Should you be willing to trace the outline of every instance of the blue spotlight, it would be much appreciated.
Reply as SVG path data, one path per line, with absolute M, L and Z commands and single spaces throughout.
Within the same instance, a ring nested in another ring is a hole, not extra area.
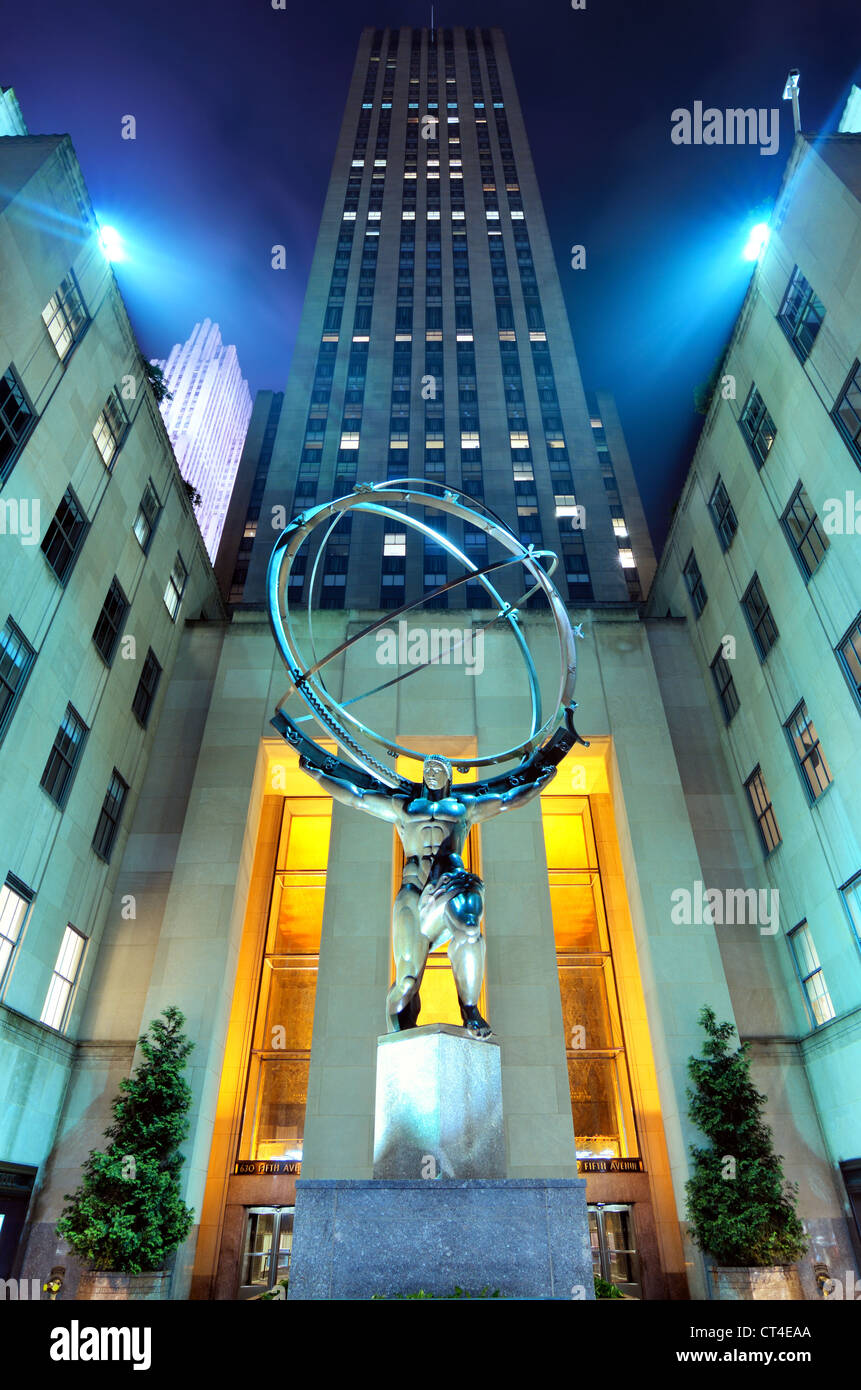
M 122 238 L 117 230 L 111 226 L 105 226 L 100 229 L 100 243 L 103 253 L 108 261 L 117 262 L 125 260 L 126 255 Z
M 748 261 L 756 261 L 769 242 L 770 229 L 767 223 L 762 222 L 755 225 L 749 233 L 747 242 L 743 251 L 743 258 Z

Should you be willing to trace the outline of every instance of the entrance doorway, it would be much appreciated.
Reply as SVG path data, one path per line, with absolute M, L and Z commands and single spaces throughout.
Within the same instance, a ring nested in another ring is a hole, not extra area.
M 282 1279 L 288 1278 L 289 1263 L 292 1246 L 294 1207 L 254 1207 L 246 1209 L 247 1221 L 238 1299 L 245 1300 L 275 1288 Z
M 0 1278 L 6 1278 L 10 1276 L 26 1218 L 37 1170 L 13 1164 L 0 1165 Z
M 588 1206 L 593 1265 L 593 1273 L 618 1287 L 621 1292 L 637 1299 L 642 1299 L 639 1258 L 636 1247 L 636 1237 L 632 1205 L 598 1203 Z

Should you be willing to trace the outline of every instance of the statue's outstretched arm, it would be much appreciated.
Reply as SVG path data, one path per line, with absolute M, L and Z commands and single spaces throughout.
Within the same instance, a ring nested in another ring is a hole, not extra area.
M 333 798 L 341 803 L 367 812 L 387 821 L 395 822 L 399 817 L 402 807 L 403 793 L 385 788 L 383 783 L 379 783 L 380 791 L 362 790 L 347 779 L 334 776 L 323 771 L 302 756 L 299 760 L 300 767 L 317 781 Z
M 504 793 L 475 797 L 472 820 L 483 821 L 510 809 L 524 805 L 533 800 L 556 774 L 557 768 L 552 766 L 542 768 L 530 776 L 528 780 Z

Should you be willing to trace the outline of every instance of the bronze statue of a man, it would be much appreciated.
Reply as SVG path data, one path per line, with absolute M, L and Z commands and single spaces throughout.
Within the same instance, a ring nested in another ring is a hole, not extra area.
M 484 975 L 485 943 L 481 929 L 485 890 L 481 878 L 467 870 L 461 857 L 471 826 L 534 799 L 556 772 L 555 766 L 522 770 L 523 781 L 507 791 L 483 794 L 460 792 L 452 784 L 452 764 L 443 756 L 431 755 L 424 759 L 422 791 L 416 796 L 405 790 L 388 788 L 380 781 L 374 790 L 363 790 L 345 778 L 327 774 L 302 756 L 299 764 L 337 800 L 395 824 L 406 855 L 401 885 L 393 906 L 392 935 L 396 975 L 387 997 L 387 1026 L 389 1033 L 415 1027 L 420 1007 L 419 991 L 429 952 L 447 943 L 464 1026 L 478 1039 L 492 1036 L 491 1029 L 477 1008 Z

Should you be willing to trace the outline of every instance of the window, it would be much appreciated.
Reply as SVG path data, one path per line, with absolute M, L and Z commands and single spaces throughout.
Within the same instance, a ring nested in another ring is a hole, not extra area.
M 51 521 L 41 544 L 42 551 L 60 583 L 64 585 L 67 581 L 85 535 L 88 522 L 71 488 L 67 489 Z
M 110 470 L 116 452 L 119 448 L 128 426 L 128 422 L 124 407 L 117 392 L 113 389 L 98 417 L 93 432 L 93 436 L 104 463 Z
M 98 856 L 107 862 L 110 857 L 116 837 L 119 822 L 128 789 L 127 785 L 115 767 L 105 796 L 92 843 L 92 847 Z
M 406 532 L 386 532 L 384 539 L 383 554 L 386 556 L 405 556 L 406 552 Z
M 41 313 L 60 361 L 64 362 L 88 322 L 87 313 L 74 274 L 71 270 Z
M 35 658 L 35 652 L 10 617 L 0 632 L 0 739 L 4 735 L 24 687 L 30 669 Z
M 685 564 L 683 572 L 696 617 L 700 616 L 707 602 L 707 593 L 692 549 Z
M 0 379 L 0 486 L 8 478 L 21 447 L 35 422 L 35 416 L 25 396 L 23 389 L 11 365 Z
M 784 725 L 810 801 L 815 801 L 830 784 L 833 778 L 821 748 L 820 742 L 804 701 L 802 701 Z
M 813 345 L 825 315 L 825 308 L 796 265 L 791 278 L 778 317 L 779 321 L 801 361 L 805 361 Z
M 68 704 L 64 718 L 59 728 L 43 772 L 40 785 L 61 809 L 65 805 L 71 786 L 75 769 L 81 752 L 88 728 L 72 706 Z
M 836 654 L 857 702 L 861 707 L 861 616 L 860 614 L 848 632 L 836 648 Z M 2 711 L 0 711 L 0 720 L 2 720 Z
M 854 929 L 859 946 L 861 946 L 861 871 L 840 887 L 840 891 L 843 903 Z
M 861 364 L 856 361 L 845 385 L 833 408 L 832 417 L 856 461 L 861 465 Z
M 730 501 L 725 485 L 719 475 L 709 501 L 709 510 L 724 552 L 730 547 L 738 526 L 736 515 Z
M 745 405 L 742 411 L 739 422 L 758 468 L 762 466 L 774 442 L 776 435 L 776 428 L 755 385 L 752 385 Z
M 153 652 L 150 648 L 145 659 L 141 676 L 132 703 L 132 711 L 142 726 L 146 727 L 157 690 L 162 669 Z
M 0 988 L 2 988 L 8 973 L 8 968 L 32 899 L 34 893 L 10 873 L 0 891 Z
M 161 508 L 159 499 L 151 479 L 150 478 L 143 494 L 133 528 L 134 533 L 143 551 L 147 553 L 156 527 Z
M 764 661 L 779 636 L 778 631 L 756 573 L 742 598 L 742 605 L 749 623 L 760 661 Z
M 806 579 L 810 578 L 819 565 L 830 543 L 819 525 L 819 521 L 809 497 L 801 482 L 799 482 L 781 519 L 784 531 L 799 565 Z
M 164 601 L 172 620 L 176 621 L 187 580 L 188 574 L 181 556 L 178 551 L 165 591 Z
M 111 663 L 123 623 L 129 608 L 129 604 L 115 575 L 114 576 L 92 635 L 94 644 L 106 663 Z
M 80 970 L 86 937 L 70 924 L 66 927 L 40 1020 L 43 1024 L 62 1032 L 67 1020 L 71 995 Z
M 807 921 L 803 920 L 787 934 L 792 951 L 794 962 L 814 1024 L 820 1026 L 836 1016 L 827 988 Z
M 720 647 L 711 663 L 711 670 L 725 719 L 729 723 L 738 709 L 740 702 L 734 684 L 729 664 Z
M 752 807 L 765 853 L 769 855 L 782 841 L 761 769 L 758 765 L 744 784 Z

